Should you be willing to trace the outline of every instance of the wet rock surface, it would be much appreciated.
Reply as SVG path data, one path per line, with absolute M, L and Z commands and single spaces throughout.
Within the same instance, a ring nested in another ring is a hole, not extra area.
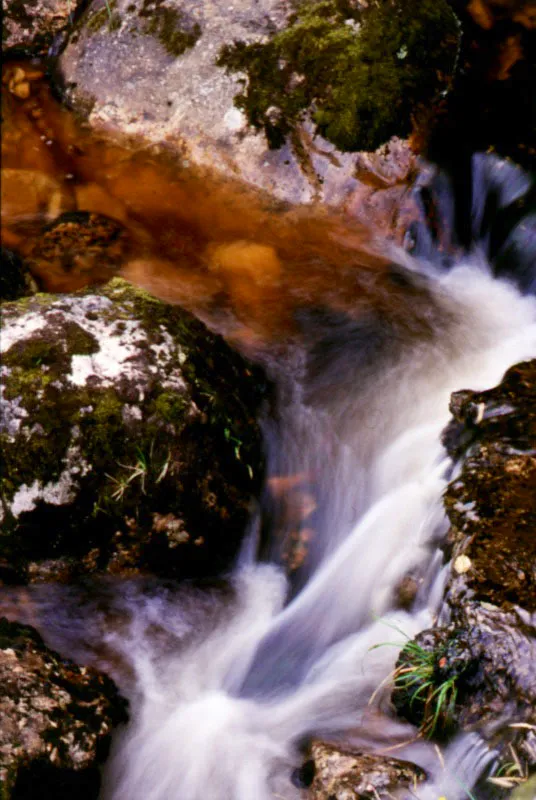
M 426 777 L 424 771 L 412 763 L 392 758 L 349 750 L 322 742 L 314 742 L 311 749 L 311 760 L 306 763 L 301 771 L 302 784 L 311 785 L 307 796 L 314 800 L 369 800 L 373 798 L 390 797 L 393 790 L 403 787 L 414 787 Z
M 449 597 L 454 604 L 466 598 L 486 601 L 503 608 L 519 606 L 531 612 L 536 610 L 536 360 L 515 366 L 509 370 L 498 388 L 479 393 L 459 391 L 452 396 L 451 407 L 454 419 L 445 433 L 445 441 L 451 455 L 456 456 L 464 449 L 463 466 L 459 477 L 452 481 L 445 496 L 445 505 L 451 524 L 448 541 L 452 548 L 453 566 L 449 588 Z
M 409 14 L 404 4 L 389 4 L 389 33 L 381 21 L 366 22 L 377 10 L 364 4 L 326 2 L 300 5 L 288 0 L 267 0 L 253 5 L 250 1 L 185 4 L 178 1 L 118 0 L 107 9 L 100 0 L 94 0 L 81 17 L 59 62 L 59 76 L 67 101 L 95 127 L 170 145 L 183 154 L 183 162 L 200 164 L 244 180 L 290 202 L 326 201 L 338 205 L 352 201 L 353 193 L 362 189 L 368 165 L 357 155 L 343 150 L 374 149 L 394 136 L 404 136 L 409 132 L 411 115 L 423 101 L 414 95 L 432 82 L 431 94 L 447 85 L 456 49 L 457 25 L 446 3 L 414 4 Z M 414 164 L 407 145 L 401 158 L 399 143 L 377 155 L 371 173 L 373 182 L 378 178 L 383 188 L 407 182 Z M 345 70 L 338 61 L 352 47 L 364 59 L 385 58 L 378 67 L 379 84 L 370 83 L 368 68 L 359 73 L 365 85 L 356 90 L 356 81 L 339 81 Z M 351 141 L 337 135 L 328 118 L 355 129 L 358 121 L 386 118 L 374 140 Z M 327 94 L 320 120 L 312 102 L 322 80 L 331 72 L 341 86 L 337 102 L 347 106 L 332 108 Z M 322 52 L 315 52 L 315 75 L 298 59 L 307 49 L 293 46 L 293 35 L 300 41 L 312 36 Z M 296 109 L 277 107 L 278 99 L 297 102 Z M 343 97 L 343 87 L 352 87 L 357 96 Z M 237 61 L 237 51 L 244 52 L 247 64 Z M 309 92 L 300 90 L 308 74 Z M 374 38 L 380 36 L 385 47 L 379 48 Z M 367 198 L 379 189 L 368 186 Z M 360 40 L 361 25 L 368 35 Z M 432 39 L 437 51 L 431 55 Z M 286 51 L 279 59 L 278 47 Z
M 2 21 L 2 46 L 4 51 L 14 49 L 28 53 L 45 53 L 52 43 L 55 36 L 68 25 L 77 4 L 74 0 L 3 0 L 2 5 L 3 16 Z
M 422 632 L 401 654 L 398 664 L 399 674 L 413 676 L 412 684 L 396 683 L 392 699 L 400 714 L 421 727 L 436 714 L 434 730 L 427 728 L 430 735 L 456 727 L 466 730 L 476 729 L 501 751 L 512 744 L 526 770 L 536 763 L 536 632 L 535 628 L 536 568 L 536 414 L 536 360 L 512 366 L 498 386 L 485 392 L 458 391 L 451 398 L 452 419 L 444 434 L 444 443 L 453 458 L 461 459 L 459 472 L 445 493 L 445 505 L 451 524 L 446 546 L 452 563 L 445 594 L 450 620 L 448 626 Z M 449 686 L 442 708 L 438 711 L 439 690 Z M 420 671 L 419 661 L 428 665 L 426 676 Z M 432 681 L 428 689 L 423 688 L 426 681 Z
M 77 575 L 98 572 L 127 575 L 144 569 L 176 577 L 214 573 L 228 566 L 240 542 L 249 514 L 250 496 L 258 491 L 262 476 L 259 429 L 255 420 L 265 387 L 258 374 L 188 313 L 162 304 L 118 279 L 99 290 L 66 296 L 39 295 L 3 305 L 2 378 L 4 412 L 1 432 L 3 517 L 0 550 L 4 581 L 69 580 Z
M 127 719 L 126 705 L 110 679 L 92 669 L 78 666 L 47 648 L 36 630 L 0 618 L 0 796 L 5 800 L 71 800 L 74 796 L 86 800 L 96 800 L 100 786 L 99 765 L 107 755 L 113 728 Z

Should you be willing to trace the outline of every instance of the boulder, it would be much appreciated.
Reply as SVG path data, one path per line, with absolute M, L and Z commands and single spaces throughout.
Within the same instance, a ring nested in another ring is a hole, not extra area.
M 82 15 L 59 62 L 58 79 L 68 103 L 95 127 L 169 145 L 182 154 L 184 164 L 196 163 L 242 179 L 288 202 L 324 201 L 339 204 L 363 185 L 364 164 L 355 151 L 374 150 L 394 137 L 407 137 L 415 115 L 427 114 L 430 103 L 448 86 L 454 68 L 459 26 L 445 0 L 426 2 L 337 3 L 332 0 L 305 3 L 277 0 L 188 3 L 177 0 L 113 0 L 108 4 L 94 0 Z M 406 155 L 400 159 L 401 144 L 396 140 L 392 148 L 378 154 L 372 173 L 384 186 L 407 181 L 414 164 L 405 145 Z
M 511 745 L 519 762 L 519 771 L 511 774 L 510 789 L 536 764 L 536 639 L 533 616 L 536 609 L 536 360 L 512 366 L 498 386 L 485 392 L 459 391 L 451 399 L 452 420 L 444 433 L 444 442 L 451 456 L 459 461 L 460 469 L 445 493 L 445 505 L 451 525 L 446 544 L 451 566 L 445 592 L 449 624 L 420 633 L 401 653 L 397 666 L 393 699 L 397 711 L 432 736 L 458 729 L 477 730 L 511 762 Z
M 223 340 L 182 309 L 165 305 L 117 278 L 101 289 L 63 296 L 39 295 L 3 305 L 2 366 L 3 419 L 1 429 L 3 518 L 0 539 L 0 561 L 5 581 L 68 580 L 79 574 L 99 573 L 128 575 L 145 570 L 176 577 L 212 574 L 228 567 L 237 551 L 249 516 L 251 496 L 258 492 L 262 479 L 262 461 L 257 414 L 266 388 L 258 372 L 230 350 Z
M 80 667 L 47 648 L 35 629 L 0 618 L 0 797 L 4 800 L 69 800 L 75 797 L 85 800 L 97 800 L 100 784 L 99 767 L 108 752 L 113 728 L 127 719 L 126 702 L 118 694 L 111 679 L 90 668 Z

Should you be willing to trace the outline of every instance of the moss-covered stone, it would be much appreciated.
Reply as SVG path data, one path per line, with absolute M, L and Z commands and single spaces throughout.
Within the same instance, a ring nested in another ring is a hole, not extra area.
M 102 571 L 121 573 L 149 568 L 165 574 L 188 575 L 216 571 L 226 566 L 237 548 L 248 514 L 249 497 L 261 486 L 262 461 L 256 415 L 264 390 L 260 376 L 205 327 L 181 309 L 166 306 L 120 280 L 115 280 L 101 290 L 60 297 L 44 296 L 4 305 L 2 387 L 5 412 L 0 439 L 4 467 L 1 488 L 5 516 L 0 537 L 0 556 L 22 579 L 39 578 L 39 563 L 57 559 L 63 576 L 66 558 L 71 564 L 71 573 Z
M 406 136 L 411 129 L 412 118 L 448 87 L 455 63 L 458 39 L 458 23 L 445 0 L 373 0 L 365 9 L 346 0 L 320 0 L 314 3 L 297 2 L 295 12 L 286 28 L 277 32 L 265 42 L 249 44 L 237 42 L 222 49 L 217 64 L 231 71 L 246 73 L 247 79 L 243 92 L 236 97 L 236 105 L 246 113 L 250 124 L 265 131 L 270 147 L 279 147 L 306 113 L 311 115 L 319 132 L 342 150 L 374 150 L 393 135 Z

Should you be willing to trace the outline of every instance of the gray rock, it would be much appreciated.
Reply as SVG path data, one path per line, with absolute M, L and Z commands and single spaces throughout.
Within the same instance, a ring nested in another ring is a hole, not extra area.
M 248 515 L 251 494 L 258 489 L 261 478 L 260 437 L 255 414 L 263 392 L 260 377 L 216 336 L 180 308 L 165 306 L 117 278 L 101 290 L 63 296 L 41 295 L 7 304 L 3 307 L 2 370 L 3 415 L 0 428 L 3 521 L 0 539 L 0 561 L 9 580 L 64 580 L 81 573 L 131 574 L 141 569 L 179 576 L 216 572 L 227 565 L 238 547 Z
M 97 800 L 100 783 L 99 765 L 106 756 L 110 743 L 113 727 L 126 720 L 126 702 L 120 698 L 114 685 L 110 679 L 90 668 L 80 667 L 47 648 L 35 630 L 0 618 L 0 797 L 4 800 L 20 797 L 36 800 L 69 800 L 75 796 L 81 800 Z
M 350 211 L 367 201 L 379 188 L 390 190 L 406 183 L 416 164 L 407 144 L 397 140 L 373 156 L 339 152 L 332 144 L 314 133 L 313 124 L 305 119 L 280 149 L 269 149 L 264 134 L 251 127 L 244 113 L 235 106 L 235 98 L 243 86 L 244 75 L 227 71 L 215 63 L 223 46 L 236 41 L 261 43 L 285 25 L 295 5 L 289 0 L 237 0 L 230 4 L 221 0 L 205 0 L 191 5 L 175 0 L 112 0 L 110 17 L 101 0 L 95 0 L 87 9 L 60 60 L 60 75 L 68 102 L 94 126 L 159 144 L 166 143 L 182 154 L 183 164 L 195 163 L 244 180 L 290 202 L 324 201 L 336 205 L 348 204 Z M 362 183 L 363 176 L 371 174 L 371 185 Z

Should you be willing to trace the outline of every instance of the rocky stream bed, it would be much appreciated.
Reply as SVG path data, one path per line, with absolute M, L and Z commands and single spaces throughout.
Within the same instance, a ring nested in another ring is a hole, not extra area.
M 185 274 L 173 306 L 159 301 L 116 275 L 141 250 L 148 261 L 135 262 L 127 278 L 154 271 L 150 289 L 169 281 L 165 264 L 153 259 L 157 239 L 167 258 L 195 247 L 166 239 L 170 218 L 161 211 L 167 183 L 151 179 L 152 159 L 168 153 L 183 171 L 196 165 L 262 190 L 261 206 L 277 214 L 297 203 L 317 202 L 375 227 L 375 233 L 403 244 L 417 209 L 415 188 L 426 184 L 425 155 L 442 165 L 464 164 L 473 151 L 491 149 L 530 169 L 534 166 L 535 5 L 529 0 L 456 0 L 436 2 L 250 2 L 185 4 L 174 0 L 4 1 L 3 47 L 9 58 L 3 74 L 2 257 L 2 366 L 0 586 L 24 599 L 25 585 L 150 575 L 173 579 L 212 577 L 230 569 L 263 486 L 264 464 L 259 416 L 273 398 L 264 372 L 188 312 L 202 307 L 204 320 L 221 303 L 217 324 L 246 352 L 280 320 L 279 266 L 267 249 L 255 255 L 267 267 L 262 280 L 240 268 L 242 252 L 232 251 L 240 277 L 232 276 L 221 253 L 217 271 Z M 448 615 L 402 650 L 392 681 L 392 711 L 440 741 L 455 731 L 478 730 L 499 754 L 495 778 L 477 789 L 487 796 L 533 800 L 536 762 L 536 411 L 536 361 L 513 365 L 498 386 L 476 393 L 463 386 L 453 396 L 443 444 L 456 465 L 443 500 L 450 526 L 443 550 L 450 566 L 444 595 Z M 34 627 L 1 618 L 0 623 L 0 799 L 5 800 L 96 800 L 113 729 L 128 719 L 128 707 L 109 677 L 49 650 Z M 417 765 L 319 740 L 311 743 L 296 781 L 312 800 L 376 800 L 420 783 L 425 776 Z M 129 162 L 124 145 L 143 140 L 150 162 Z M 203 202 L 203 183 L 191 199 L 173 193 L 168 204 L 183 202 L 187 213 Z M 426 679 L 406 685 L 398 676 L 418 666 L 426 663 Z M 434 693 L 443 686 L 449 701 L 434 718 Z M 43 72 L 65 106 L 59 110 Z M 404 603 L 411 605 L 413 594 L 409 576 Z

